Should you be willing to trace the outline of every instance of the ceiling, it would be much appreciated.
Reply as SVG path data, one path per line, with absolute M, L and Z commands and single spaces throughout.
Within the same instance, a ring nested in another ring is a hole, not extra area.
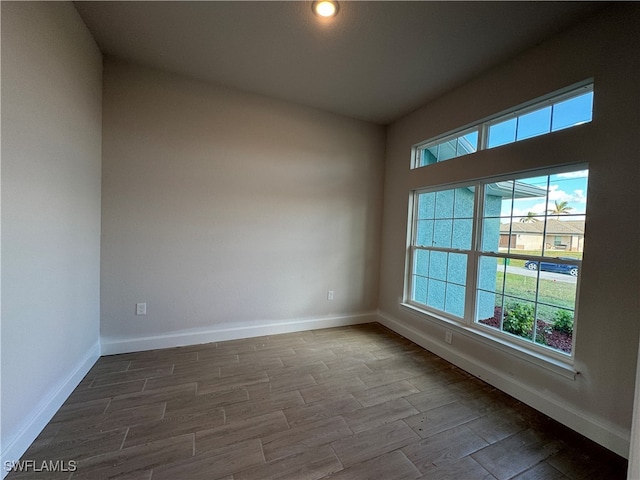
M 311 1 L 232 1 L 122 2 L 76 1 L 75 5 L 104 54 L 122 59 L 253 93 L 261 94 L 376 123 L 386 124 L 408 113 L 434 98 L 592 14 L 604 6 L 598 2 L 521 2 L 341 1 L 339 15 L 331 20 L 321 20 L 311 13 Z

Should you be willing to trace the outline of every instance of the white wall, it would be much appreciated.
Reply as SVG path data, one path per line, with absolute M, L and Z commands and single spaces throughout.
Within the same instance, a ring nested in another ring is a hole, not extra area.
M 623 455 L 628 454 L 639 330 L 640 242 L 638 187 L 640 176 L 640 155 L 637 142 L 640 123 L 640 53 L 637 40 L 640 10 L 636 5 L 615 5 L 599 17 L 543 44 L 392 124 L 388 130 L 381 267 L 380 308 L 382 321 L 456 363 Z M 539 168 L 556 164 L 586 161 L 590 164 L 588 213 L 575 352 L 575 365 L 580 374 L 573 380 L 514 357 L 455 329 L 453 346 L 445 345 L 444 324 L 414 316 L 399 306 L 403 293 L 409 191 L 414 188 Z M 409 170 L 411 145 L 591 77 L 595 79 L 594 119 L 591 124 L 463 157 L 415 171 Z
M 1 225 L 2 231 L 2 338 L 1 359 L 2 381 L 1 444 L 2 462 L 17 460 L 99 355 L 99 281 L 101 142 L 101 54 L 71 3 L 2 2 L 2 177 L 1 181 L 2 207 Z
M 311 327 L 376 319 L 378 276 L 385 129 L 373 125 L 187 79 L 110 60 L 105 62 L 104 82 L 101 331 L 104 352 L 109 353 L 243 337 Z M 135 303 L 147 302 L 148 315 L 135 317 Z M 334 301 L 327 301 L 327 290 L 335 291 Z

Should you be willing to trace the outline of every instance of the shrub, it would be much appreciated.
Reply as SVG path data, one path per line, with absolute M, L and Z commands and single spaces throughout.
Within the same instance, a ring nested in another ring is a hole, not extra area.
M 523 337 L 531 337 L 531 333 L 534 325 L 534 316 L 535 310 L 533 304 L 512 303 L 506 306 L 503 322 L 503 329 L 508 332 Z
M 558 310 L 555 315 L 553 326 L 554 329 L 565 333 L 570 334 L 573 332 L 574 322 L 574 317 L 572 312 L 567 310 Z

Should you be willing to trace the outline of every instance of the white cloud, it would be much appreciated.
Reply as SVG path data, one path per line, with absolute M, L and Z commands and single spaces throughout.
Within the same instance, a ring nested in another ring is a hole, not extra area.
M 583 170 L 579 171 L 576 171 L 558 174 L 555 176 L 562 178 L 583 178 L 588 177 L 588 170 Z
M 580 189 L 575 190 L 571 193 L 560 190 L 558 185 L 551 185 L 549 188 L 549 203 L 557 201 L 561 202 L 564 201 L 568 202 L 569 204 L 573 203 L 586 204 L 586 197 L 584 194 L 584 190 Z

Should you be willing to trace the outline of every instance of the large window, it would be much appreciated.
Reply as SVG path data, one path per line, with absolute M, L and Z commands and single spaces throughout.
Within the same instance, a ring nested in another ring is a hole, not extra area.
M 416 146 L 412 167 L 418 168 L 487 149 L 493 148 L 587 123 L 592 121 L 593 101 L 593 83 L 587 83 L 559 93 L 552 94 L 543 99 L 535 101 L 528 105 L 517 107 L 505 114 L 498 114 L 473 125 L 427 141 Z
M 567 171 L 558 171 L 532 176 L 491 179 L 452 187 L 414 191 L 410 249 L 408 303 L 426 311 L 510 342 L 565 358 L 572 354 L 580 270 L 584 241 L 588 172 L 585 168 Z

